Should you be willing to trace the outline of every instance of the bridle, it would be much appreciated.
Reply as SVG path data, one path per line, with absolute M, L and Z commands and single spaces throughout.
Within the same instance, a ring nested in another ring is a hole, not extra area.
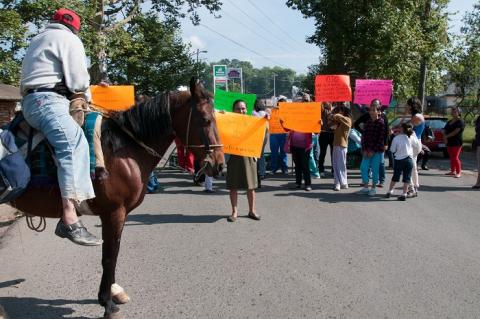
M 186 136 L 186 143 L 184 149 L 184 153 L 185 157 L 188 149 L 199 148 L 204 148 L 205 152 L 208 158 L 213 152 L 213 149 L 220 147 L 223 147 L 223 144 L 210 144 L 209 138 L 206 135 L 204 130 L 200 127 L 200 134 L 203 144 L 189 144 L 190 125 L 191 121 L 192 113 L 198 114 L 197 106 L 195 103 L 193 93 L 191 96 L 190 108 L 187 125 Z M 210 100 L 207 100 L 200 105 L 208 104 Z

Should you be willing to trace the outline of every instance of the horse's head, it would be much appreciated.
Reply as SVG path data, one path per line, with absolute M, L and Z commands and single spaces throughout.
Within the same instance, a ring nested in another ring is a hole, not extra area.
M 194 154 L 195 158 L 201 160 L 203 169 L 208 176 L 216 176 L 223 170 L 224 158 L 223 148 L 221 144 L 214 114 L 213 102 L 212 97 L 194 77 L 190 82 L 190 94 L 176 112 L 178 115 L 172 119 L 176 135 L 181 139 L 186 148 Z

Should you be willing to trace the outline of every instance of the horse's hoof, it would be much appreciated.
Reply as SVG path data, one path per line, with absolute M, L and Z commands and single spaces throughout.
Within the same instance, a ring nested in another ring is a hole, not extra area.
M 117 304 L 125 304 L 129 302 L 130 301 L 130 297 L 124 292 L 122 292 L 112 296 L 112 300 Z
M 128 295 L 124 290 L 122 287 L 115 283 L 111 286 L 112 300 L 117 304 L 124 304 L 129 302 L 130 301 L 130 297 Z

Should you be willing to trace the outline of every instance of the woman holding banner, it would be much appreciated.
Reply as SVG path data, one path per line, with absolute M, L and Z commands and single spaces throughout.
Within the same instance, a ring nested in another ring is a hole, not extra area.
M 230 200 L 232 208 L 232 214 L 226 219 L 230 222 L 235 222 L 238 217 L 238 210 L 237 206 L 238 200 L 238 190 L 246 189 L 249 209 L 248 217 L 254 220 L 260 220 L 260 216 L 256 214 L 255 203 L 255 190 L 258 186 L 257 173 L 257 163 L 256 158 L 234 155 L 230 155 L 227 164 L 227 169 L 226 186 L 230 193 Z M 245 101 L 241 100 L 236 100 L 233 104 L 233 112 L 242 114 L 246 114 L 247 110 Z

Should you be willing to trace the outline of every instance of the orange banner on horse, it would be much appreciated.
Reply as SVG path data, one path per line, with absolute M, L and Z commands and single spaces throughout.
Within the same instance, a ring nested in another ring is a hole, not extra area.
M 320 132 L 321 128 L 320 120 L 321 118 L 321 102 L 305 102 L 289 103 L 281 102 L 279 105 L 280 114 L 280 118 L 283 122 L 283 126 L 286 128 L 297 132 L 312 133 Z
M 217 113 L 215 115 L 221 141 L 223 145 L 224 153 L 243 156 L 260 158 L 266 129 L 267 121 L 265 118 L 260 118 L 234 113 Z
M 277 108 L 273 108 L 271 111 L 269 123 L 269 130 L 270 134 L 277 134 L 286 133 L 286 132 L 280 123 L 279 109 Z
M 135 102 L 134 97 L 134 86 L 97 86 L 95 85 L 90 87 L 91 92 L 92 96 L 92 103 L 95 107 L 99 107 L 106 110 L 113 111 L 120 111 L 129 109 L 134 106 Z
M 320 102 L 343 102 L 352 100 L 352 92 L 350 84 L 350 79 L 348 75 L 316 75 L 315 80 L 315 101 Z

